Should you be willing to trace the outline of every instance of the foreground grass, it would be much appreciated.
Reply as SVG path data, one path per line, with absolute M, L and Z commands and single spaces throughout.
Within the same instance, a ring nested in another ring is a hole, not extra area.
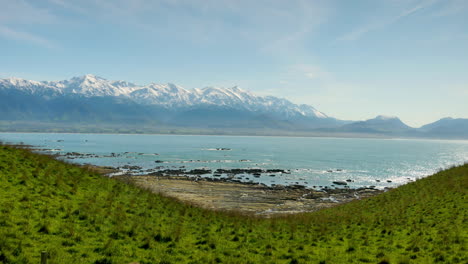
M 41 250 L 49 251 L 49 263 L 308 263 L 464 263 L 468 261 L 467 250 L 468 229 L 467 216 L 468 165 L 453 168 L 369 199 L 354 202 L 313 213 L 273 219 L 264 219 L 204 210 L 163 197 L 121 182 L 98 175 L 90 171 L 21 149 L 0 146 L 0 263 L 39 263 Z

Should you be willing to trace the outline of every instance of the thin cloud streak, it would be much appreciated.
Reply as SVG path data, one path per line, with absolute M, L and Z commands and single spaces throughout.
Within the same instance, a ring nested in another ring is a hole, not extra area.
M 354 41 L 360 38 L 364 35 L 373 31 L 379 30 L 397 22 L 401 19 L 412 15 L 423 9 L 427 8 L 437 3 L 439 0 L 427 0 L 429 1 L 424 1 L 417 5 L 413 7 L 404 9 L 398 15 L 372 22 L 358 28 L 342 36 L 337 39 L 339 41 Z
M 54 43 L 47 39 L 27 32 L 22 31 L 18 31 L 5 26 L 0 25 L 0 35 L 6 38 L 10 39 L 26 41 L 37 45 L 40 45 L 44 47 L 52 49 L 58 47 Z
M 219 1 L 211 0 L 200 1 L 174 0 L 149 1 L 145 0 L 126 1 L 92 0 L 75 1 L 67 0 L 48 0 L 49 8 L 38 8 L 33 1 L 19 0 L 15 2 L 0 0 L 0 4 L 10 6 L 10 14 L 5 24 L 1 17 L 5 17 L 0 9 L 0 25 L 5 25 L 3 35 L 20 39 L 51 47 L 51 42 L 39 36 L 13 29 L 22 24 L 29 25 L 33 23 L 60 24 L 84 20 L 93 20 L 120 25 L 132 29 L 136 32 L 146 32 L 146 37 L 149 41 L 160 40 L 160 36 L 172 35 L 176 31 L 176 41 L 187 41 L 200 47 L 219 44 L 223 46 L 225 42 L 236 43 L 242 46 L 247 46 L 265 56 L 270 56 L 275 59 L 284 60 L 294 59 L 299 61 L 308 54 L 305 42 L 316 30 L 319 26 L 327 21 L 333 9 L 330 2 L 321 0 L 310 1 L 304 0 L 297 0 L 286 2 L 275 0 L 259 0 L 254 2 L 245 0 L 236 1 L 232 0 Z M 63 16 L 60 12 L 65 10 L 78 15 L 73 17 Z
M 301 48 L 305 39 L 322 23 L 328 18 L 330 2 L 320 0 L 314 1 L 297 0 L 288 2 L 259 0 L 254 2 L 245 0 L 235 1 L 231 0 L 221 1 L 208 0 L 204 1 L 169 0 L 155 1 L 123 1 L 87 0 L 77 3 L 65 0 L 48 0 L 56 5 L 67 9 L 89 15 L 98 20 L 104 19 L 113 23 L 123 23 L 140 31 L 147 32 L 154 36 L 178 32 L 177 37 L 181 39 L 202 45 L 214 43 L 225 40 L 228 35 L 235 41 L 245 43 L 252 46 L 257 50 L 270 54 L 280 54 L 292 52 L 291 45 Z M 281 25 L 278 27 L 270 27 L 273 25 Z
M 56 23 L 58 20 L 48 9 L 35 7 L 28 2 L 23 0 L 13 1 L 0 0 L 0 36 L 6 39 L 10 39 L 19 41 L 23 41 L 44 47 L 51 49 L 58 47 L 55 43 L 46 38 L 26 31 L 16 29 L 19 27 L 31 25 L 43 25 Z
M 0 0 L 0 24 L 7 25 L 17 24 L 21 25 L 36 24 L 48 24 L 53 23 L 57 21 L 57 19 L 48 9 L 36 7 L 32 5 L 28 2 L 23 0 L 17 0 L 13 1 L 5 0 Z

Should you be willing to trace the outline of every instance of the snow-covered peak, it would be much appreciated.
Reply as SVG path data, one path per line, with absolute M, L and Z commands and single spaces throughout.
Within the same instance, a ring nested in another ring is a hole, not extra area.
M 48 96 L 61 94 L 61 90 L 53 85 L 48 85 L 48 82 L 43 82 L 28 80 L 20 78 L 10 77 L 12 78 L 0 79 L 0 89 L 14 89 L 18 90 L 32 94 L 39 95 Z
M 322 112 L 321 112 L 317 110 L 313 107 L 309 105 L 308 105 L 303 104 L 299 106 L 299 108 L 301 112 L 304 116 L 314 116 L 314 115 L 318 118 L 328 118 L 328 116 Z
M 132 91 L 126 88 L 130 86 L 114 85 L 112 84 L 116 82 L 109 81 L 101 77 L 96 76 L 92 74 L 85 74 L 87 75 L 71 78 L 73 79 L 57 82 L 57 85 L 60 85 L 66 93 L 83 95 L 88 97 L 97 96 L 124 96 Z
M 121 88 L 122 87 L 133 87 L 138 86 L 134 84 L 126 81 L 118 80 L 120 81 L 112 81 L 111 83 L 113 86 Z
M 170 89 L 174 91 L 182 90 L 186 90 L 184 88 L 175 84 L 171 83 L 167 83 L 166 87 L 167 86 Z
M 165 84 L 161 84 L 151 83 L 150 85 L 144 86 L 139 87 L 129 94 L 128 96 L 137 102 L 143 104 L 155 105 L 170 106 L 168 107 L 190 105 L 191 101 L 191 92 L 187 90 L 180 86 L 171 83 Z
M 20 78 L 12 77 L 4 79 L 0 79 L 0 83 L 1 83 L 4 85 L 8 85 L 20 87 L 28 87 L 40 85 L 42 84 L 41 82 L 28 80 Z
M 83 83 L 90 84 L 102 82 L 107 80 L 101 77 L 91 74 L 86 74 L 86 75 L 74 77 L 70 80 L 67 82 L 74 83 Z
M 247 99 L 251 99 L 255 97 L 251 92 L 247 91 L 242 89 L 237 86 L 235 86 L 231 88 L 226 88 L 229 92 L 238 98 L 245 100 Z
M 232 99 L 239 98 L 234 94 L 236 93 L 232 93 L 229 89 L 225 89 L 216 87 L 206 87 L 200 90 L 201 94 L 201 95 L 207 98 L 212 98 L 210 99 L 219 100 Z
M 81 78 L 88 81 L 93 82 L 95 82 L 99 80 L 105 80 L 105 79 L 100 77 L 93 74 L 87 74 L 81 77 Z

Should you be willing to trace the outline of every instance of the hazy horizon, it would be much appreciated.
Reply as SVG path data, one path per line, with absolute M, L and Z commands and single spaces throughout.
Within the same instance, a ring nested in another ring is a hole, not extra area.
M 21 1 L 0 0 L 0 54 L 3 62 L 0 66 L 0 78 L 16 77 L 34 80 L 62 80 L 89 73 L 111 80 L 124 80 L 138 84 L 157 83 L 174 83 L 189 89 L 210 86 L 230 87 L 237 86 L 261 95 L 270 95 L 285 98 L 297 104 L 308 104 L 330 116 L 345 120 L 367 120 L 379 115 L 396 116 L 414 128 L 446 117 L 468 118 L 468 77 L 465 72 L 468 67 L 468 35 L 467 22 L 468 2 L 459 0 L 346 1 L 186 1 L 182 0 L 140 1 L 122 1 L 88 0 L 78 2 L 65 0 Z

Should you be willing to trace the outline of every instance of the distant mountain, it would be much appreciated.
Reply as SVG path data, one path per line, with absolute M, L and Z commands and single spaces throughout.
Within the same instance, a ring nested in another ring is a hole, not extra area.
M 419 128 L 413 128 L 405 124 L 397 117 L 380 115 L 374 118 L 364 121 L 353 122 L 339 127 L 334 128 L 318 129 L 319 130 L 334 133 L 362 134 L 373 135 L 377 135 L 397 137 L 407 137 L 430 138 L 451 138 L 468 139 L 468 119 L 461 119 L 445 118 L 433 123 L 425 125 Z
M 437 136 L 449 137 L 462 138 L 468 138 L 468 119 L 464 119 L 460 118 L 456 119 L 448 117 L 439 120 L 433 123 L 428 124 L 423 126 L 418 129 L 426 134 Z
M 341 126 L 337 130 L 342 132 L 363 133 L 397 133 L 406 132 L 412 129 L 412 128 L 402 122 L 398 117 L 380 115 L 374 118 L 364 121 L 355 122 Z
M 310 129 L 320 127 L 334 127 L 347 123 L 328 116 L 309 105 L 297 105 L 285 99 L 269 96 L 259 96 L 236 87 L 228 88 L 208 87 L 201 89 L 187 90 L 175 84 L 160 84 L 138 85 L 124 81 L 111 81 L 89 74 L 83 76 L 61 81 L 32 81 L 16 78 L 0 79 L 0 113 L 3 120 L 25 120 L 63 122 L 113 122 L 151 123 L 161 125 L 189 126 L 202 127 L 268 127 L 282 129 Z

